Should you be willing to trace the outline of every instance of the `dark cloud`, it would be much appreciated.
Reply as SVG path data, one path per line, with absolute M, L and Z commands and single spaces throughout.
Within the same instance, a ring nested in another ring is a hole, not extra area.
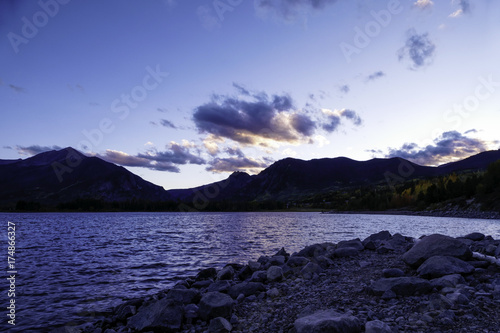
M 386 157 L 400 157 L 411 161 L 421 165 L 437 165 L 449 162 L 458 159 L 462 159 L 489 149 L 490 142 L 487 142 L 480 139 L 470 138 L 456 131 L 445 132 L 438 138 L 434 140 L 433 144 L 425 147 L 421 147 L 415 143 L 407 143 L 398 149 L 394 149 L 390 148 Z
M 324 8 L 337 2 L 337 0 L 255 0 L 255 9 L 266 17 L 269 13 L 282 20 L 289 21 L 295 20 L 298 16 L 306 14 L 312 10 L 317 11 L 324 9 Z
M 21 93 L 25 92 L 25 89 L 19 86 L 13 85 L 14 84 L 9 84 L 8 87 L 17 93 Z
M 208 133 L 218 137 L 228 138 L 243 144 L 258 144 L 266 140 L 282 142 L 295 142 L 300 141 L 311 126 L 305 123 L 305 117 L 297 120 L 292 98 L 287 94 L 269 96 L 263 92 L 251 92 L 238 86 L 238 92 L 244 92 L 244 99 L 222 95 L 212 95 L 212 101 L 196 108 L 193 117 L 196 126 L 200 132 Z
M 165 127 L 174 128 L 172 129 L 177 129 L 177 127 L 170 121 L 166 119 L 161 119 L 160 122 L 161 125 Z
M 190 152 L 190 145 L 181 145 L 173 141 L 165 151 L 159 151 L 155 150 L 135 155 L 130 155 L 123 152 L 111 150 L 107 150 L 104 155 L 99 155 L 97 156 L 109 162 L 124 166 L 135 167 L 141 167 L 155 170 L 173 172 L 178 172 L 180 171 L 177 165 L 192 164 L 200 165 L 207 163 L 204 159 Z
M 336 111 L 324 110 L 323 112 L 327 118 L 327 122 L 323 123 L 322 128 L 328 132 L 332 132 L 336 130 L 341 124 L 342 118 L 350 120 L 354 125 L 359 126 L 362 124 L 362 119 L 355 111 L 347 109 L 341 110 L 334 110 Z
M 56 145 L 50 146 L 30 145 L 32 146 L 20 146 L 18 145 L 13 148 L 12 147 L 8 147 L 9 149 L 13 149 L 17 150 L 18 153 L 22 155 L 32 156 L 41 153 L 54 150 L 58 150 L 62 149 L 62 148 Z
M 385 76 L 385 73 L 382 71 L 377 71 L 367 76 L 366 79 L 368 81 L 372 81 L 381 78 Z
M 206 169 L 208 171 L 220 173 L 221 172 L 227 172 L 244 171 L 250 173 L 257 173 L 261 170 L 267 167 L 269 163 L 264 161 L 260 161 L 252 158 L 244 157 L 230 157 L 226 158 L 216 158 L 211 161 Z
M 307 115 L 301 114 L 294 114 L 291 118 L 291 124 L 295 130 L 305 136 L 309 136 L 313 135 L 315 128 L 316 130 L 316 126 L 315 122 L 310 119 Z
M 342 85 L 342 87 L 341 85 L 339 89 L 340 91 L 341 92 L 347 94 L 350 90 L 350 89 L 349 85 Z
M 243 152 L 238 148 L 236 147 L 228 147 L 224 150 L 227 154 L 237 156 L 241 158 L 245 157 L 244 156 Z
M 401 48 L 398 53 L 399 60 L 401 61 L 408 58 L 410 61 L 410 69 L 415 70 L 426 66 L 430 64 L 434 56 L 436 47 L 434 43 L 429 39 L 428 33 L 419 34 L 413 29 L 409 29 L 407 32 L 407 39 L 404 47 Z

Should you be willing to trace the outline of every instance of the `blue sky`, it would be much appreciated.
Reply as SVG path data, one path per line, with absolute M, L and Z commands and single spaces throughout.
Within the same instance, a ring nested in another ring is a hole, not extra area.
M 466 157 L 481 151 L 499 148 L 498 125 L 500 117 L 500 2 L 491 0 L 398 1 L 340 0 L 223 0 L 91 1 L 65 0 L 11 1 L 0 1 L 0 125 L 0 159 L 25 158 L 42 151 L 71 146 L 83 152 L 123 166 L 146 179 L 168 189 L 192 187 L 225 178 L 233 171 L 258 172 L 275 161 L 287 157 L 305 159 L 344 156 L 359 160 L 381 157 L 401 156 L 420 164 L 437 165 Z

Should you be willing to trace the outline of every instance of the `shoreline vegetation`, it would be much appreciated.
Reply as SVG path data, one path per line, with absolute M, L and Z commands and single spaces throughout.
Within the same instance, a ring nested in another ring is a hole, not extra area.
M 357 239 L 310 245 L 291 255 L 283 248 L 273 255 L 255 258 L 244 265 L 227 263 L 222 269 L 209 268 L 201 270 L 197 275 L 178 281 L 176 285 L 155 295 L 128 300 L 91 322 L 77 326 L 66 326 L 53 329 L 52 333 L 71 332 L 93 333 L 138 332 L 285 332 L 296 333 L 329 332 L 499 332 L 500 322 L 500 241 L 476 232 L 456 238 L 435 234 L 416 239 L 382 231 L 363 240 Z

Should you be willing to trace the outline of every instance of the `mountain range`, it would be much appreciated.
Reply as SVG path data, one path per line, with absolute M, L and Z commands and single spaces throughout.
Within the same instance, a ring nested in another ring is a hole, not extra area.
M 293 158 L 287 158 L 277 161 L 255 176 L 242 172 L 234 172 L 225 180 L 189 189 L 166 190 L 162 187 L 151 183 L 132 173 L 126 169 L 98 158 L 84 155 L 69 146 L 64 149 L 44 152 L 26 159 L 10 160 L 0 160 L 0 207 L 6 209 L 21 201 L 38 202 L 44 205 L 55 206 L 61 203 L 82 199 L 92 199 L 108 202 L 120 202 L 138 200 L 157 202 L 163 201 L 191 203 L 213 201 L 251 201 L 276 200 L 281 201 L 296 200 L 307 195 L 340 189 L 371 185 L 392 184 L 408 180 L 439 176 L 468 171 L 484 170 L 490 164 L 500 159 L 500 150 L 483 152 L 465 159 L 436 167 L 422 166 L 401 158 L 373 159 L 366 161 L 358 161 L 343 157 L 315 159 L 307 161 Z

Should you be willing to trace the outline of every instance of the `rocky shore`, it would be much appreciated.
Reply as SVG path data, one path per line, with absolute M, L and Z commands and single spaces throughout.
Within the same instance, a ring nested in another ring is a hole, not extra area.
M 382 231 L 363 240 L 356 239 L 333 243 L 313 244 L 291 255 L 283 249 L 273 255 L 261 257 L 245 265 L 229 264 L 220 270 L 212 268 L 200 271 L 197 275 L 177 283 L 173 288 L 148 298 L 130 300 L 115 308 L 105 319 L 77 327 L 62 327 L 53 332 L 115 333 L 114 332 L 290 332 L 300 333 L 329 332 L 469 332 L 500 332 L 500 241 L 479 233 L 474 233 L 457 238 L 436 234 L 414 239 L 397 234 L 392 235 L 387 231 Z

